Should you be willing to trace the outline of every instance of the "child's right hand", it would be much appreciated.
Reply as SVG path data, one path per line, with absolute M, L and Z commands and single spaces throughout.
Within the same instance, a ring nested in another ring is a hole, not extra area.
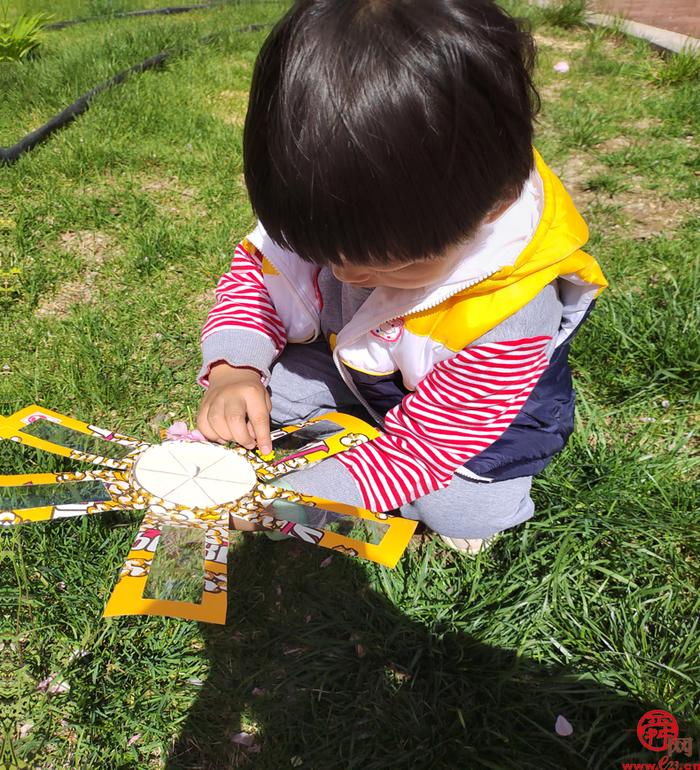
M 235 368 L 225 363 L 218 363 L 211 368 L 209 375 L 209 388 L 203 399 L 197 418 L 197 427 L 204 436 L 211 441 L 222 443 L 234 441 L 249 449 L 254 449 L 256 443 L 262 455 L 269 454 L 272 450 L 269 420 L 271 401 L 268 393 L 261 381 L 259 373 L 255 369 Z

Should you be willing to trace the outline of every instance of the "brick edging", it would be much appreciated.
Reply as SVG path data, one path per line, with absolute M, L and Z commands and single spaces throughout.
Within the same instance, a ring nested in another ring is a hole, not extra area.
M 663 53 L 673 52 L 690 51 L 700 54 L 700 39 L 626 19 L 624 17 L 601 13 L 586 13 L 586 22 L 591 26 L 603 26 L 618 29 L 625 34 L 642 39 L 647 40 L 653 48 Z M 534 0 L 534 4 L 541 7 L 549 5 L 552 0 Z

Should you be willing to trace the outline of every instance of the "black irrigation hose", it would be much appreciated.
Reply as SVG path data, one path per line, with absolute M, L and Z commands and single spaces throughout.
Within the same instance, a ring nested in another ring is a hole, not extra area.
M 105 19 L 135 17 L 155 15 L 172 15 L 197 10 L 230 5 L 256 5 L 269 3 L 272 0 L 215 0 L 212 2 L 194 5 L 169 7 L 163 8 L 132 11 L 101 15 L 74 20 L 58 22 L 48 25 L 42 27 L 43 30 L 60 30 L 70 26 L 97 20 Z
M 104 90 L 122 82 L 131 74 L 144 71 L 161 63 L 165 58 L 181 49 L 177 48 L 165 51 L 121 72 L 77 99 L 70 105 L 53 118 L 8 149 L 0 148 L 0 161 L 2 165 L 7 166 L 17 161 L 21 155 L 27 152 L 46 139 L 56 131 L 72 121 L 87 109 L 92 98 Z M 255 24 L 238 29 L 237 32 L 251 32 L 258 31 L 274 25 L 270 24 Z M 198 43 L 217 36 L 221 33 L 215 33 L 199 39 Z

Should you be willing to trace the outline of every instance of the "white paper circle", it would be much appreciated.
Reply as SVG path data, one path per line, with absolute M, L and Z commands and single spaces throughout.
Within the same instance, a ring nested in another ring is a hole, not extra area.
M 209 508 L 235 501 L 250 491 L 258 483 L 253 467 L 245 458 L 215 444 L 176 442 L 168 442 L 162 445 L 156 445 L 148 449 L 138 457 L 132 470 L 132 481 L 153 496 L 188 508 Z

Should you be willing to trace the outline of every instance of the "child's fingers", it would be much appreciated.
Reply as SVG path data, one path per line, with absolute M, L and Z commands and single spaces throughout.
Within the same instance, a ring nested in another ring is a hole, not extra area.
M 264 455 L 269 454 L 272 450 L 272 444 L 270 435 L 269 410 L 264 400 L 262 403 L 249 404 L 248 413 L 249 427 L 252 431 L 260 451 Z
M 197 418 L 196 425 L 197 428 L 209 441 L 217 443 L 226 443 L 229 439 L 224 438 L 217 433 L 210 424 L 207 416 L 208 412 L 207 406 L 203 404 L 200 408 Z
M 221 408 L 213 407 L 208 410 L 206 419 L 210 429 L 210 433 L 213 431 L 217 438 L 214 440 L 234 441 L 251 450 L 255 445 L 253 438 L 249 434 L 245 417 L 245 410 L 230 410 L 225 411 Z M 211 437 L 202 429 L 202 432 L 207 438 Z
M 265 388 L 259 383 L 237 383 L 233 386 L 210 388 L 203 400 L 197 419 L 197 427 L 208 440 L 222 442 L 234 441 L 249 449 L 253 449 L 257 443 L 262 453 L 268 455 L 271 451 L 269 416 L 271 405 L 270 398 Z

